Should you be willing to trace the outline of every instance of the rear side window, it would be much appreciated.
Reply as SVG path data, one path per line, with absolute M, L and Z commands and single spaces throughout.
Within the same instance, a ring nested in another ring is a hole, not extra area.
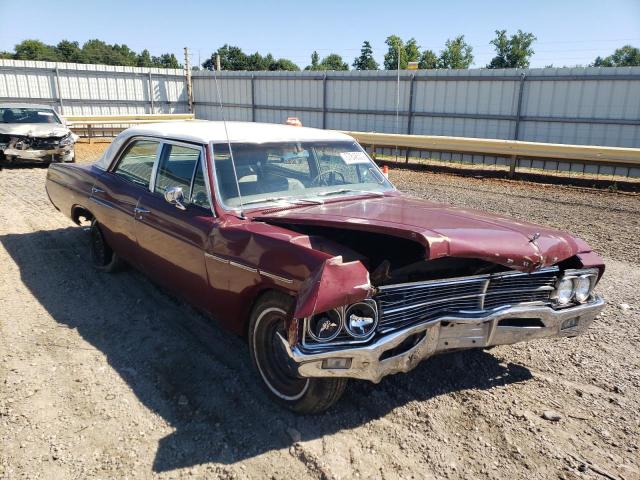
M 114 171 L 115 174 L 131 182 L 147 188 L 149 187 L 152 172 L 157 150 L 159 143 L 154 141 L 146 140 L 138 140 L 131 143 L 126 149 Z
M 165 144 L 160 158 L 154 191 L 163 194 L 169 189 L 173 187 L 180 187 L 183 191 L 185 198 L 189 200 L 192 180 L 195 168 L 199 162 L 201 150 L 197 148 L 184 147 L 179 145 Z

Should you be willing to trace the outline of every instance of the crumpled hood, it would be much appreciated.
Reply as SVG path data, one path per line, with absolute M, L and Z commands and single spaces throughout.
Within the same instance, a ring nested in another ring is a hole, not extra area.
M 14 124 L 0 123 L 0 134 L 4 134 L 20 136 L 39 137 L 61 137 L 67 135 L 71 131 L 63 125 L 59 124 L 37 123 Z
M 314 225 L 380 233 L 414 240 L 425 246 L 427 259 L 446 257 L 476 258 L 503 265 L 522 271 L 532 271 L 538 268 L 555 264 L 580 252 L 588 252 L 592 249 L 583 241 L 563 232 L 510 218 L 468 209 L 458 208 L 401 195 L 390 195 L 385 197 L 340 201 L 321 205 L 255 214 L 254 219 L 276 224 Z

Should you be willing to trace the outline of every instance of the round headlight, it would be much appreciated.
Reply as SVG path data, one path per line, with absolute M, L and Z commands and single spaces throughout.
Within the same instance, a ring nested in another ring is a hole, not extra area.
M 345 328 L 350 335 L 356 338 L 365 338 L 372 334 L 377 325 L 377 310 L 374 302 L 361 302 L 352 305 L 346 310 L 345 321 Z
M 578 302 L 583 303 L 588 299 L 591 289 L 591 280 L 589 276 L 580 276 L 574 280 L 574 286 L 575 298 Z
M 568 304 L 571 300 L 573 296 L 574 290 L 574 285 L 571 279 L 566 278 L 561 280 L 558 284 L 556 291 L 556 300 L 559 305 L 563 305 Z
M 310 337 L 316 341 L 321 342 L 326 342 L 332 340 L 337 337 L 341 330 L 342 323 L 340 313 L 336 310 L 331 310 L 313 316 L 309 318 L 307 326 L 307 331 Z

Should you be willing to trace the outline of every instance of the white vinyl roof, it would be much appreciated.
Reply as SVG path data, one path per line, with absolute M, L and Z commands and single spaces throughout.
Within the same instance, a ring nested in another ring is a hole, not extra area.
M 95 164 L 98 168 L 105 169 L 109 166 L 113 157 L 128 138 L 135 136 L 146 136 L 200 143 L 227 143 L 224 122 L 220 121 L 190 120 L 143 124 L 126 129 L 117 136 Z M 242 122 L 226 122 L 230 143 L 259 143 L 282 142 L 311 141 L 353 141 L 352 137 L 337 131 L 292 126 L 281 124 Z
M 229 140 L 234 143 L 265 143 L 270 142 L 354 140 L 350 137 L 337 131 L 292 126 L 281 124 L 245 122 L 231 122 L 226 122 Z M 161 137 L 203 143 L 220 143 L 228 141 L 223 121 L 188 120 L 182 121 L 137 125 L 126 130 L 121 134 L 127 137 L 140 135 Z

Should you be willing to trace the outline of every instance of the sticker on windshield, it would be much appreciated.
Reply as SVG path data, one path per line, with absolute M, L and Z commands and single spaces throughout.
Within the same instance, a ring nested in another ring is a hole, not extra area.
M 345 164 L 349 165 L 354 164 L 369 163 L 369 160 L 367 156 L 364 152 L 358 152 L 344 152 L 340 153 L 340 155 L 345 163 Z

